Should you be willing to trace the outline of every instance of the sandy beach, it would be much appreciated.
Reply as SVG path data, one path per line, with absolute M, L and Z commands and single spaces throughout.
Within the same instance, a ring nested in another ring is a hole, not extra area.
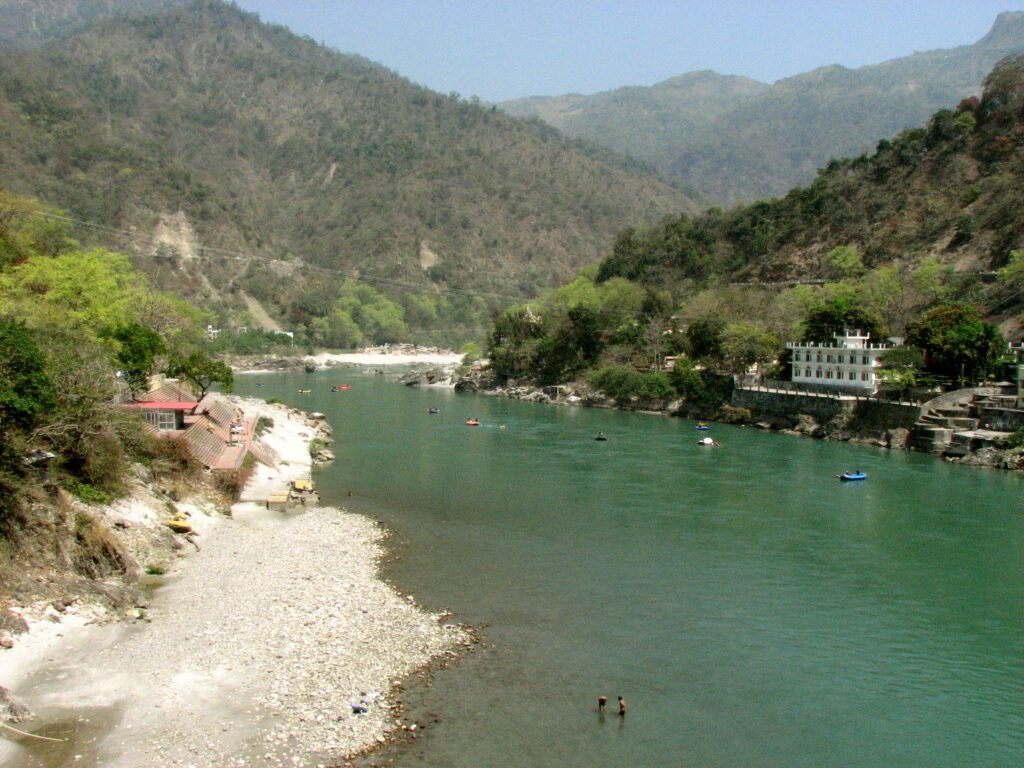
M 381 366 L 434 365 L 441 366 L 460 364 L 463 356 L 457 353 L 447 352 L 402 352 L 362 351 L 357 353 L 322 353 L 306 358 L 316 363 L 317 367 L 327 367 L 335 365 L 344 364 L 367 366 Z
M 235 504 L 230 517 L 197 507 L 191 518 L 196 523 L 198 551 L 175 559 L 139 622 L 90 625 L 98 617 L 88 605 L 76 604 L 60 615 L 25 613 L 33 629 L 9 650 L 0 651 L 0 682 L 36 714 L 16 727 L 65 741 L 47 742 L 7 737 L 0 739 L 0 767 L 71 765 L 137 768 L 148 766 L 314 766 L 332 764 L 381 742 L 398 724 L 388 704 L 389 693 L 401 677 L 437 658 L 452 654 L 465 639 L 463 631 L 426 612 L 377 577 L 385 532 L 374 521 L 333 508 L 317 507 L 298 514 L 267 511 L 257 499 Z M 260 488 L 309 471 L 310 421 L 297 411 L 252 400 L 240 401 L 275 420 L 265 439 L 283 458 L 277 473 L 262 469 L 250 482 Z

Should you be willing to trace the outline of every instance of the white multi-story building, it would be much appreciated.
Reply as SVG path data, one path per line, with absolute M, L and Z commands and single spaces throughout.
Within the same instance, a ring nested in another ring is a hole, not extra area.
M 870 343 L 870 334 L 855 330 L 845 330 L 843 334 L 834 334 L 835 344 L 819 344 L 812 342 L 786 342 L 792 354 L 792 379 L 795 383 L 807 384 L 872 393 L 876 391 L 880 380 L 878 369 L 879 365 L 878 358 L 894 346 L 887 343 Z

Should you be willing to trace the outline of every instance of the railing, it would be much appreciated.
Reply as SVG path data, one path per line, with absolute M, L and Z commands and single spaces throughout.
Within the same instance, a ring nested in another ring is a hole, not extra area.
M 831 399 L 852 399 L 858 401 L 869 401 L 919 407 L 923 404 L 924 400 L 914 400 L 892 399 L 880 395 L 876 393 L 858 392 L 854 389 L 845 390 L 841 388 L 777 380 L 764 380 L 751 375 L 734 376 L 734 384 L 737 389 L 752 391 L 772 392 Z

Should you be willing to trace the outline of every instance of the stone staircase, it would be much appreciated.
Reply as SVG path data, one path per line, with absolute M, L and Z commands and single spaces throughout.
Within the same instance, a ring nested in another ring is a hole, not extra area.
M 1012 410 L 1016 402 L 1016 393 L 1011 394 L 1006 386 L 995 385 L 958 390 L 942 395 L 924 404 L 920 417 L 913 430 L 911 445 L 915 449 L 927 452 L 950 455 L 966 453 L 979 444 L 993 443 L 1006 433 L 990 429 L 987 423 L 981 431 L 979 427 L 983 420 L 988 421 L 993 410 Z
M 966 402 L 954 402 L 931 405 L 927 403 L 922 410 L 922 415 L 914 426 L 912 444 L 918 450 L 934 453 L 943 453 L 954 441 L 954 437 L 957 432 L 976 430 L 980 421 L 971 414 L 971 399 Z

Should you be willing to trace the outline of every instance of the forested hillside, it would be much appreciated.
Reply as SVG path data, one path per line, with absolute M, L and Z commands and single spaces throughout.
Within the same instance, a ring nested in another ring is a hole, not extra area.
M 500 104 L 502 108 L 520 116 L 537 115 L 572 136 L 587 138 L 652 163 L 668 176 L 680 179 L 713 200 L 725 203 L 782 195 L 797 184 L 807 184 L 831 158 L 858 155 L 880 139 L 925 122 L 932 113 L 979 92 L 982 79 L 1003 57 L 1024 51 L 1024 12 L 1001 13 L 990 32 L 975 44 L 952 49 L 927 52 L 853 70 L 838 66 L 825 67 L 769 85 L 707 73 L 694 73 L 647 88 L 626 88 L 598 95 L 524 99 Z
M 712 209 L 696 217 L 681 215 L 648 229 L 624 229 L 601 266 L 584 271 L 572 283 L 528 305 L 510 308 L 497 319 L 488 349 L 496 376 L 550 384 L 582 379 L 621 402 L 639 407 L 680 397 L 710 413 L 729 397 L 730 374 L 741 374 L 758 364 L 773 378 L 789 376 L 784 341 L 802 339 L 825 343 L 844 328 L 858 328 L 877 339 L 895 335 L 907 338 L 908 345 L 884 360 L 885 387 L 900 396 L 919 388 L 924 397 L 937 386 L 961 386 L 1006 374 L 999 360 L 1007 352 L 1002 338 L 1021 339 L 1024 302 L 1024 55 L 1003 60 L 986 79 L 983 97 L 964 99 L 955 110 L 940 110 L 923 126 L 880 142 L 873 153 L 830 162 L 811 185 L 794 189 L 784 197 L 727 210 Z M 677 357 L 671 375 L 661 368 L 666 355 Z
M 478 325 L 496 299 L 485 295 L 527 296 L 600 257 L 624 221 L 652 221 L 669 212 L 695 209 L 687 198 L 620 157 L 566 140 L 549 128 L 512 119 L 493 108 L 428 91 L 375 64 L 339 54 L 217 1 L 201 0 L 179 11 L 101 21 L 35 51 L 5 51 L 0 63 L 0 175 L 6 188 L 58 204 L 73 217 L 132 233 L 116 244 L 157 257 L 138 262 L 162 285 L 207 303 L 241 307 L 238 288 L 258 298 L 288 325 L 306 331 L 312 319 L 338 316 L 337 322 L 316 332 L 318 342 L 340 344 L 367 336 L 348 332 L 351 318 L 339 293 L 343 276 L 370 278 L 399 305 L 399 329 Z M 252 254 L 280 261 L 251 261 L 232 254 Z
M 988 273 L 1005 265 L 1011 251 L 1021 246 L 1024 235 L 1024 168 L 1020 106 L 1024 101 L 1024 77 L 1019 57 L 1002 62 L 985 81 L 984 97 L 964 99 L 955 110 L 940 110 L 922 127 L 906 130 L 891 139 L 882 139 L 872 153 L 830 162 L 810 185 L 793 189 L 783 197 L 727 210 L 713 208 L 696 217 L 682 215 L 641 234 L 629 229 L 620 234 L 613 253 L 601 264 L 602 277 L 621 276 L 663 286 L 688 282 L 699 285 L 714 280 L 776 282 L 833 277 L 828 255 L 837 246 L 857 246 L 867 268 L 893 263 L 916 262 L 928 254 L 954 265 L 962 272 Z
M 142 15 L 187 4 L 188 0 L 44 0 L 0 0 L 0 45 L 21 48 L 35 47 L 66 34 L 95 21 L 121 16 Z
M 729 114 L 741 104 L 770 90 L 771 86 L 745 77 L 719 75 L 711 71 L 699 71 L 678 76 L 649 87 L 631 86 L 592 95 L 571 94 L 552 97 L 528 97 L 500 103 L 499 108 L 515 116 L 539 118 L 567 134 L 617 149 L 668 173 L 683 147 L 715 120 Z

